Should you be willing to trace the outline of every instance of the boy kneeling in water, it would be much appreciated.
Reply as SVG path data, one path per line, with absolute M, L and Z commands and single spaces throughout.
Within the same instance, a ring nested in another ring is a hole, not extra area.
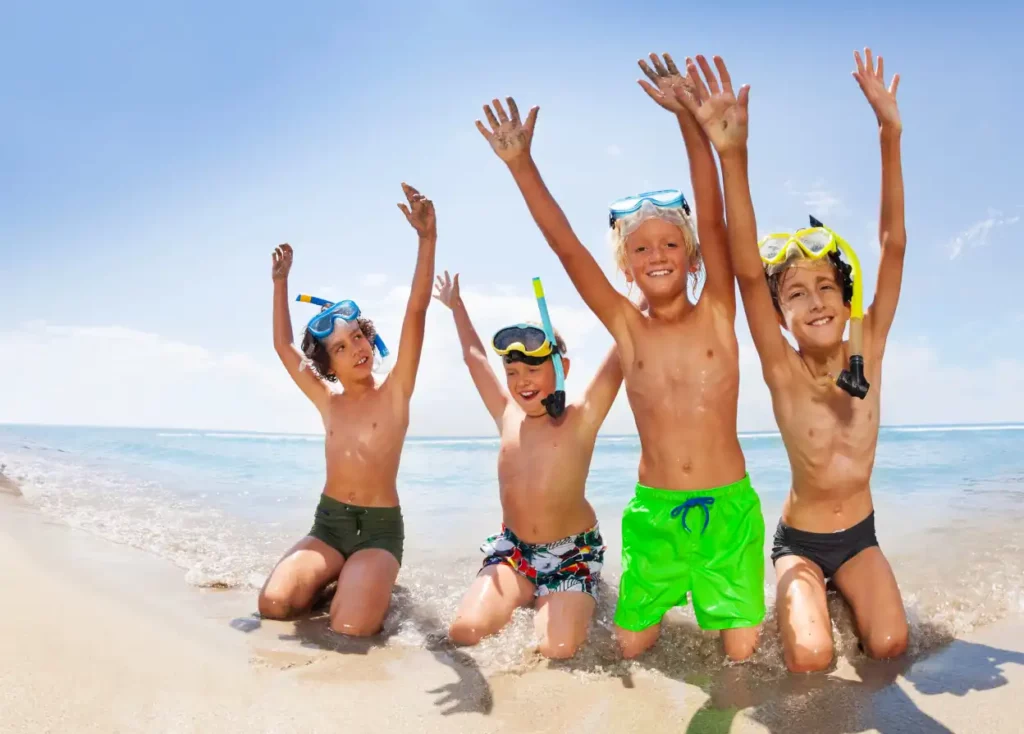
M 403 184 L 409 205 L 398 205 L 419 236 L 419 251 L 396 363 L 387 378 L 378 383 L 373 376 L 374 351 L 386 357 L 386 350 L 371 321 L 363 318 L 353 301 L 341 301 L 311 319 L 303 339 L 301 353 L 293 343 L 288 304 L 287 278 L 294 258 L 291 246 L 282 244 L 273 255 L 275 349 L 292 379 L 320 411 L 326 434 L 326 482 L 310 532 L 284 555 L 272 572 L 259 595 L 259 612 L 265 617 L 281 620 L 308 609 L 317 593 L 335 578 L 339 582 L 330 610 L 330 626 L 334 631 L 355 636 L 371 636 L 380 630 L 402 559 L 404 528 L 395 481 L 409 418 L 409 406 L 421 353 L 427 308 L 430 302 L 436 240 L 436 225 L 433 203 L 411 187 Z M 339 381 L 344 389 L 340 394 L 329 387 Z
M 720 155 L 723 173 L 731 255 L 748 320 L 792 470 L 792 486 L 777 529 L 772 553 L 778 582 L 777 609 L 787 666 L 793 671 L 807 672 L 828 668 L 834 652 L 826 600 L 826 580 L 830 578 L 852 608 L 862 646 L 871 657 L 886 658 L 900 655 L 906 650 L 908 629 L 905 612 L 894 575 L 876 540 L 870 482 L 879 431 L 881 364 L 900 292 L 906 239 L 900 149 L 901 123 L 895 97 L 899 75 L 885 88 L 881 56 L 876 69 L 869 49 L 863 62 L 858 52 L 855 77 L 878 119 L 882 156 L 882 199 L 879 231 L 881 256 L 874 302 L 862 325 L 856 256 L 835 233 L 821 225 L 789 235 L 770 235 L 756 248 L 756 225 L 747 176 L 747 89 L 742 87 L 736 99 L 724 62 L 715 58 L 723 88 L 707 65 L 703 68 L 710 92 L 692 65 L 687 69 L 699 92 L 690 105 Z M 778 327 L 791 331 L 799 350 L 792 350 Z M 850 281 L 851 267 L 838 258 L 840 249 L 852 260 L 855 279 Z M 842 340 L 853 307 L 850 343 Z
M 496 333 L 491 344 L 504 360 L 507 391 L 492 370 L 460 295 L 458 273 L 452 280 L 446 271 L 444 278 L 438 277 L 436 297 L 452 310 L 465 361 L 479 394 L 497 426 L 501 440 L 497 472 L 504 520 L 501 533 L 488 539 L 480 548 L 486 555 L 477 578 L 464 597 L 448 635 L 456 644 L 471 645 L 505 627 L 517 607 L 535 606 L 540 653 L 551 658 L 571 658 L 586 639 L 597 596 L 597 582 L 606 552 L 594 510 L 585 497 L 585 485 L 598 431 L 620 389 L 622 374 L 616 351 L 612 348 L 581 400 L 564 407 L 564 393 L 559 397 L 555 361 L 559 359 L 566 375 L 569 368 L 565 343 L 556 333 L 552 344 L 546 329 L 525 323 L 503 328 Z

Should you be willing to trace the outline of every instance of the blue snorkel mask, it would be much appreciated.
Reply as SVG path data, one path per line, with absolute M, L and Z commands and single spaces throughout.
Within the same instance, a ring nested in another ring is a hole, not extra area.
M 323 310 L 309 320 L 306 328 L 309 333 L 317 339 L 321 341 L 326 338 L 333 332 L 336 321 L 340 320 L 346 322 L 356 321 L 362 313 L 355 302 L 347 299 L 336 303 L 301 293 L 296 297 L 296 301 L 308 303 L 321 306 Z M 374 339 L 374 346 L 382 359 L 388 356 L 389 352 L 379 334 Z
M 640 211 L 646 204 L 665 213 L 673 209 L 681 209 L 687 218 L 691 216 L 690 206 L 682 192 L 675 189 L 669 189 L 649 192 L 622 198 L 609 205 L 609 227 L 614 227 L 617 221 Z
M 533 282 L 534 291 L 537 299 L 543 327 L 552 350 L 551 355 L 556 377 L 556 387 L 555 392 L 543 399 L 542 403 L 550 416 L 554 418 L 560 417 L 565 412 L 566 400 L 564 381 L 565 377 L 563 364 L 547 307 L 543 287 L 539 277 L 534 277 Z

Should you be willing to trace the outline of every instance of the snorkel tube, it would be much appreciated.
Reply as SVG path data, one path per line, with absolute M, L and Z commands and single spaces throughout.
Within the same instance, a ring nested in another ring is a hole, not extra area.
M 564 384 L 564 369 L 561 356 L 558 350 L 558 345 L 551 322 L 540 277 L 535 277 L 532 282 L 539 309 L 544 330 L 553 350 L 551 355 L 556 377 L 556 389 L 552 394 L 542 399 L 542 403 L 551 417 L 558 418 L 565 412 L 566 400 Z
M 852 267 L 853 287 L 849 336 L 850 349 L 849 368 L 842 371 L 836 381 L 836 385 L 855 398 L 864 399 L 870 386 L 864 375 L 863 344 L 863 291 L 860 265 L 855 251 L 844 239 L 813 216 L 809 216 L 810 227 L 823 227 L 833 234 L 843 256 L 844 254 Z

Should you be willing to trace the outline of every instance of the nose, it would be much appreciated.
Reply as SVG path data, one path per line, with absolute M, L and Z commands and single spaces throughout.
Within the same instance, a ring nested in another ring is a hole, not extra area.
M 824 307 L 824 303 L 820 293 L 816 289 L 811 291 L 811 311 L 817 311 Z

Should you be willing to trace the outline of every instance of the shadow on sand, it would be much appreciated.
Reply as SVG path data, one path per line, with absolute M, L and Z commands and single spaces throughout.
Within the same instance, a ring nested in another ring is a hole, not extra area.
M 377 635 L 367 638 L 348 637 L 330 630 L 328 610 L 337 584 L 332 583 L 319 595 L 310 612 L 294 620 L 292 634 L 280 634 L 278 639 L 297 642 L 303 647 L 349 655 L 367 655 L 371 649 L 385 647 L 389 639 L 406 624 L 411 624 L 425 640 L 424 647 L 437 661 L 451 669 L 459 680 L 427 692 L 438 697 L 435 703 L 445 716 L 460 713 L 476 713 L 490 715 L 493 709 L 493 695 L 489 684 L 473 658 L 453 645 L 447 640 L 445 627 L 438 618 L 414 604 L 407 589 L 399 585 L 395 586 L 390 607 L 381 632 Z M 260 617 L 255 615 L 233 619 L 229 624 L 232 628 L 245 633 L 253 632 L 263 626 Z

